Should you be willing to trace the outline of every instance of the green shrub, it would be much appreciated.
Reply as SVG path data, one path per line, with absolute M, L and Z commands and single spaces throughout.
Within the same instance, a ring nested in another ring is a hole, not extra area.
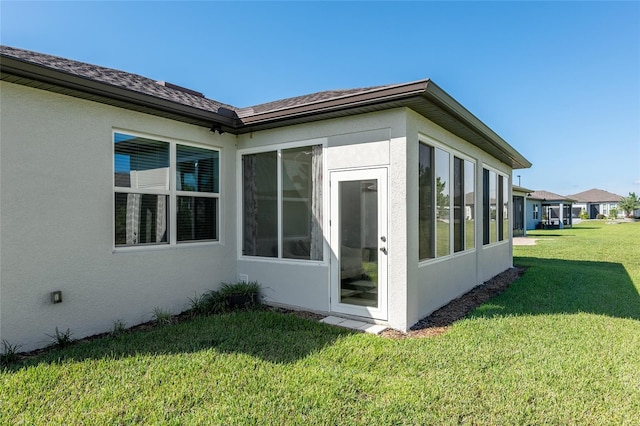
M 194 298 L 189 298 L 189 303 L 190 307 L 188 311 L 192 316 L 203 315 L 207 313 L 207 301 L 206 294 L 200 295 L 195 294 Z
M 259 283 L 255 282 L 239 282 L 235 283 L 222 283 L 220 290 L 211 290 L 201 295 L 189 299 L 190 305 L 189 311 L 193 315 L 207 315 L 227 312 L 235 309 L 250 308 L 260 304 L 259 296 L 261 287 Z
M 253 307 L 259 304 L 260 284 L 256 282 L 243 282 L 239 282 L 230 284 L 226 283 L 222 284 L 219 294 L 225 299 L 229 308 L 248 308 Z
M 173 314 L 169 311 L 163 309 L 159 307 L 155 307 L 153 311 L 153 320 L 159 325 L 170 325 L 173 321 Z
M 75 341 L 72 337 L 72 333 L 69 328 L 63 332 L 59 331 L 58 326 L 55 329 L 55 334 L 51 335 L 47 334 L 47 336 L 53 339 L 53 345 L 61 349 L 69 346 Z
M 112 336 L 116 336 L 121 334 L 125 332 L 127 323 L 123 320 L 122 319 L 118 319 L 113 322 L 113 325 L 111 333 Z
M 12 363 L 13 363 L 19 360 L 18 351 L 21 346 L 17 344 L 15 345 L 10 344 L 5 338 L 2 341 L 3 350 L 0 356 L 0 366 L 7 366 Z
M 222 283 L 219 293 L 224 296 L 233 295 L 242 295 L 253 296 L 258 297 L 261 287 L 258 282 L 243 282 L 231 283 Z
M 203 295 L 204 311 L 205 314 L 213 314 L 220 313 L 224 312 L 228 310 L 228 306 L 226 298 L 219 292 L 214 290 L 211 290 Z

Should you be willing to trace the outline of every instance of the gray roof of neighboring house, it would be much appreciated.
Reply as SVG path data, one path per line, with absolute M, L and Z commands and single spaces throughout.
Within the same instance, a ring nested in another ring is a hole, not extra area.
M 246 108 L 237 108 L 205 97 L 200 93 L 171 84 L 157 81 L 134 74 L 53 56 L 0 45 L 0 63 L 2 80 L 169 118 L 189 123 L 213 128 L 237 134 L 315 121 L 395 108 L 410 108 L 445 129 L 475 145 L 514 168 L 528 168 L 532 164 L 499 136 L 429 79 L 406 83 L 355 89 L 326 91 L 290 98 Z
M 586 191 L 571 195 L 569 197 L 574 199 L 579 202 L 586 203 L 616 203 L 621 201 L 624 197 L 609 192 L 604 190 L 594 188 Z
M 563 202 L 565 201 L 570 202 L 574 202 L 575 200 L 569 197 L 566 197 L 558 194 L 543 190 L 538 190 L 533 192 L 532 192 L 529 198 L 538 200 L 547 201 L 552 201 Z

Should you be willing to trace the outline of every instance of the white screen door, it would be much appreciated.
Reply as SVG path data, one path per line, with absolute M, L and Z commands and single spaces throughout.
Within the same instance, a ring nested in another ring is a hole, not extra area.
M 331 311 L 385 320 L 387 319 L 387 171 L 383 168 L 332 172 L 330 177 L 331 199 L 331 233 Z

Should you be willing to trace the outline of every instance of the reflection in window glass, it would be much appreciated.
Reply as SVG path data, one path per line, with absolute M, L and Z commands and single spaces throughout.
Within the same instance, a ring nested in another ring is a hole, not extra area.
M 183 145 L 177 145 L 176 150 L 176 187 L 178 191 L 189 191 L 215 193 L 219 192 L 218 174 L 219 166 L 219 153 L 215 151 Z
M 475 245 L 475 222 L 474 218 L 475 198 L 475 165 L 469 161 L 454 157 L 454 198 L 453 202 L 454 208 L 454 252 L 459 252 L 465 250 L 473 249 Z
M 418 231 L 419 243 L 419 260 L 435 258 L 434 219 L 434 202 L 433 179 L 434 168 L 433 167 L 433 148 L 423 144 L 419 144 L 419 174 L 418 178 L 419 192 L 419 227 Z
M 475 245 L 475 164 L 472 162 L 464 160 L 464 197 L 465 239 L 465 249 L 473 249 Z
M 322 260 L 324 256 L 324 238 L 322 226 L 323 193 L 323 145 L 314 145 L 302 147 L 242 156 L 243 178 L 243 254 L 249 256 L 279 257 L 291 259 Z M 278 235 L 279 214 L 282 234 Z
M 283 257 L 292 258 L 309 259 L 311 250 L 311 234 L 312 214 L 311 201 L 312 175 L 311 171 L 312 165 L 312 146 L 282 150 L 282 199 Z
M 497 175 L 494 171 L 489 171 L 489 218 L 490 222 L 489 239 L 489 243 L 493 243 L 497 242 L 497 234 L 498 230 L 497 223 L 497 206 L 498 202 L 497 181 Z
M 163 195 L 131 193 L 115 193 L 115 245 L 119 246 L 148 244 L 167 243 L 168 224 L 168 197 Z
M 214 240 L 218 238 L 217 233 L 217 198 L 193 197 L 177 196 L 177 241 L 182 242 L 186 241 L 209 240 Z
M 277 151 L 246 155 L 242 156 L 243 178 L 243 254 L 253 256 L 278 257 L 278 227 L 277 220 L 278 216 L 277 199 Z
M 464 160 L 454 157 L 454 161 L 453 208 L 453 227 L 454 235 L 453 239 L 454 243 L 454 252 L 459 252 L 464 250 L 465 236 L 464 209 L 463 211 L 464 195 Z
M 435 160 L 436 194 L 436 256 L 438 257 L 450 254 L 450 235 L 449 231 L 450 223 L 450 196 L 449 173 L 450 169 L 449 160 L 449 153 L 436 147 L 435 152 L 436 156 Z
M 142 189 L 152 189 L 169 190 L 169 143 L 117 133 L 114 136 L 114 186 L 119 187 Z
M 340 211 L 339 215 L 340 255 L 339 263 L 340 267 L 340 302 L 359 306 L 378 307 L 378 182 L 375 178 L 366 180 L 340 181 L 338 186 Z
M 499 237 L 500 240 L 507 240 L 509 237 L 509 182 L 508 177 L 504 176 L 500 176 L 500 182 L 502 187 L 501 206 L 501 229 L 502 231 Z
M 115 239 L 115 246 L 148 244 L 171 243 L 202 240 L 218 240 L 218 229 L 219 152 L 212 149 L 200 148 L 119 133 L 114 133 Z M 169 212 L 176 212 L 177 222 L 169 224 Z M 175 185 L 170 184 L 170 177 L 173 172 L 176 176 Z M 189 197 L 182 196 L 185 192 L 189 193 Z M 175 151 L 175 162 L 171 159 Z

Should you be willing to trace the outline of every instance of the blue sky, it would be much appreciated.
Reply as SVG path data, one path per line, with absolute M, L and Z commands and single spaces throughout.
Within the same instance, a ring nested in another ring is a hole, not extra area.
M 640 2 L 174 2 L 0 2 L 0 40 L 3 44 L 110 67 L 185 86 L 204 93 L 207 97 L 240 107 L 323 90 L 372 86 L 430 78 L 534 163 L 531 169 L 514 171 L 514 182 L 533 189 L 542 189 L 566 195 L 597 187 L 624 196 L 633 190 L 640 195 Z

